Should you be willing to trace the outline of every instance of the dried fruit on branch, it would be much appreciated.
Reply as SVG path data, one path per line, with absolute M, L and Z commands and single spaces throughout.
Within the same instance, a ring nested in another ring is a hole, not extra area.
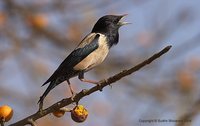
M 83 105 L 79 105 L 75 106 L 75 107 L 71 112 L 71 118 L 76 122 L 83 122 L 87 119 L 88 113 L 88 112 L 84 107 Z
M 6 122 L 7 122 L 12 118 L 13 114 L 13 110 L 10 106 L 4 105 L 0 107 L 0 119 L 5 121 Z
M 53 111 L 53 115 L 59 118 L 63 116 L 65 113 L 65 111 L 63 110 L 58 110 L 54 112 Z

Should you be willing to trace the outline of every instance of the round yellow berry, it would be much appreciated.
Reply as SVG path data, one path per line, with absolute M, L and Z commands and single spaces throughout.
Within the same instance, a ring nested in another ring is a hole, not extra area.
M 11 107 L 6 105 L 2 105 L 4 106 L 0 106 L 0 119 L 5 121 L 6 122 L 7 122 L 11 119 L 13 115 L 13 111 Z
M 75 106 L 73 110 L 71 112 L 71 118 L 76 122 L 83 122 L 87 119 L 88 113 L 88 112 L 84 107 L 83 105 L 79 105 Z

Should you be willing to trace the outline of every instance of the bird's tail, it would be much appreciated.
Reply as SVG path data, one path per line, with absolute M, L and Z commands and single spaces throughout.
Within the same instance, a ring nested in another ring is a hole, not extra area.
M 55 81 L 52 81 L 47 88 L 43 94 L 40 98 L 38 102 L 39 105 L 39 109 L 42 109 L 43 105 L 43 103 L 44 99 L 47 95 L 56 85 Z

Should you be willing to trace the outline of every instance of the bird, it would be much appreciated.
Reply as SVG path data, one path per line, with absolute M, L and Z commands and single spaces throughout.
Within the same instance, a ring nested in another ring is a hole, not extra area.
M 80 81 L 94 84 L 98 84 L 99 83 L 92 80 L 89 80 L 84 78 L 84 73 L 90 70 L 100 64 L 104 61 L 109 52 L 110 48 L 119 43 L 119 28 L 124 25 L 131 24 L 128 22 L 122 22 L 121 19 L 126 16 L 128 15 L 126 14 L 122 14 L 124 15 L 106 15 L 102 17 L 97 21 L 92 29 L 91 33 L 88 34 L 78 45 L 66 58 L 49 78 L 42 86 L 43 86 L 49 83 L 48 87 L 47 88 L 40 98 L 38 102 L 39 106 L 39 110 L 42 110 L 43 106 L 43 102 L 48 93 L 54 88 L 58 85 L 65 81 L 67 81 L 68 84 L 70 89 L 71 94 L 74 95 L 74 92 L 71 86 L 70 79 L 76 76 L 80 79 Z

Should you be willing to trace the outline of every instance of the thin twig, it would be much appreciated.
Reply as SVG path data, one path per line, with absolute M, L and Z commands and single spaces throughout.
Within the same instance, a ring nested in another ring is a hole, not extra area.
M 75 95 L 73 99 L 71 97 L 69 98 L 64 99 L 56 103 L 44 110 L 40 112 L 36 112 L 35 114 L 31 115 L 30 116 L 23 119 L 15 123 L 10 125 L 11 126 L 22 126 L 26 124 L 28 124 L 30 119 L 34 121 L 50 113 L 54 112 L 54 111 L 66 106 L 75 102 L 77 102 L 84 97 L 93 93 L 104 88 L 106 86 L 110 85 L 124 77 L 133 73 L 137 71 L 148 64 L 150 64 L 150 63 L 164 54 L 169 51 L 172 46 L 167 46 L 159 52 L 155 54 L 146 60 L 131 68 L 127 70 L 123 70 L 123 71 L 115 75 L 103 80 L 99 81 L 99 85 L 93 87 L 88 90 L 85 89 L 80 92 L 79 93 Z
M 29 124 L 32 126 L 37 126 L 35 122 L 31 119 L 29 119 L 28 121 L 28 125 Z
M 200 99 L 198 99 L 194 104 L 189 111 L 178 118 L 179 122 L 176 123 L 176 126 L 187 126 L 189 125 L 187 124 L 192 122 L 192 119 L 194 119 L 194 117 L 198 115 L 200 111 Z
M 0 118 L 0 125 L 3 126 L 4 126 L 5 119 L 4 118 Z
M 1 126 L 4 126 L 4 122 L 2 121 L 0 122 Z

